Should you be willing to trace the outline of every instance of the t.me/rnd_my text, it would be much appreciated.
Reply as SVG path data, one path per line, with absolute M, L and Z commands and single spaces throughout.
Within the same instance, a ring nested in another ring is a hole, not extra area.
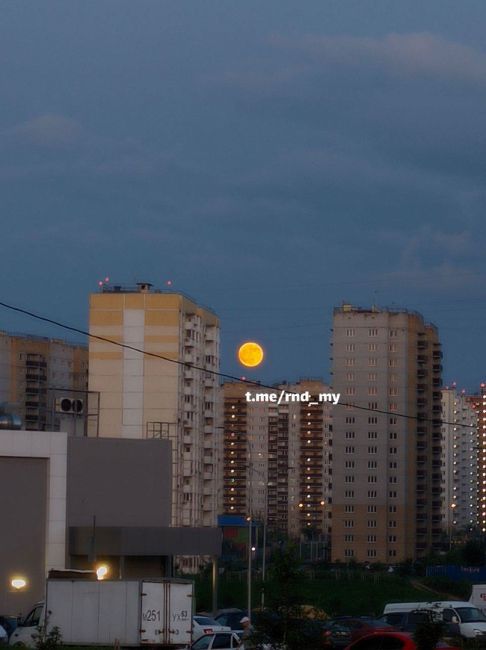
M 339 403 L 341 395 L 340 393 L 320 393 L 315 396 L 312 396 L 309 391 L 300 392 L 288 392 L 283 389 L 279 393 L 273 392 L 255 392 L 247 391 L 245 394 L 245 398 L 247 402 L 267 402 L 279 404 L 293 402 L 297 402 L 310 404 L 324 402 L 331 403 L 336 406 Z

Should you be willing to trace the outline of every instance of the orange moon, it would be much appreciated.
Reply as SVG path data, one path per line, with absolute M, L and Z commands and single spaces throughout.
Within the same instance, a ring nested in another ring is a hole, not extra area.
M 244 343 L 239 347 L 237 355 L 240 363 L 246 367 L 255 367 L 261 364 L 263 360 L 264 356 L 264 352 L 262 347 L 258 343 L 251 341 L 249 341 Z

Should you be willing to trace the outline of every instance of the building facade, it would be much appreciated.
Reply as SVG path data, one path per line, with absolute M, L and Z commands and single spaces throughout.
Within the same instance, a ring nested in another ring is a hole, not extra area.
M 333 390 L 341 393 L 341 402 L 333 411 L 333 459 L 332 560 L 393 563 L 422 556 L 441 542 L 441 347 L 436 327 L 426 323 L 421 315 L 403 310 L 363 309 L 348 304 L 334 310 L 332 345 Z
M 303 380 L 297 383 L 277 385 L 273 388 L 257 387 L 242 383 L 227 383 L 223 385 L 224 409 L 223 512 L 228 515 L 250 516 L 265 521 L 270 531 L 279 531 L 294 538 L 304 533 L 326 538 L 330 527 L 331 489 L 330 471 L 332 426 L 331 419 L 331 405 L 318 399 L 318 395 L 330 389 L 319 380 Z M 299 401 L 290 397 L 279 404 L 263 397 L 257 401 L 251 401 L 257 392 L 261 396 L 279 395 L 283 391 L 292 396 L 309 392 L 309 401 Z
M 130 438 L 166 438 L 172 442 L 173 478 L 172 526 L 215 526 L 220 508 L 219 468 L 222 434 L 218 416 L 218 377 L 209 371 L 219 371 L 219 320 L 214 313 L 181 294 L 154 291 L 149 283 L 141 283 L 135 287 L 105 286 L 90 298 L 90 334 L 109 340 L 89 339 L 89 389 L 100 396 L 98 436 Z
M 477 414 L 464 392 L 458 392 L 455 387 L 442 389 L 442 429 L 443 505 L 442 509 L 443 525 L 451 540 L 455 532 L 469 530 L 476 527 L 478 516 L 478 449 Z
M 63 426 L 63 419 L 66 414 L 62 409 L 60 401 L 63 397 L 76 398 L 77 402 L 74 409 L 67 409 L 72 417 L 80 420 L 78 428 L 82 434 L 84 420 L 83 416 L 87 410 L 88 350 L 86 346 L 61 340 L 29 335 L 0 332 L 0 403 L 5 403 L 21 418 L 26 430 L 60 430 Z
M 482 382 L 478 394 L 472 395 L 468 395 L 466 398 L 468 405 L 475 411 L 477 418 L 477 525 L 483 533 L 486 532 L 486 384 Z

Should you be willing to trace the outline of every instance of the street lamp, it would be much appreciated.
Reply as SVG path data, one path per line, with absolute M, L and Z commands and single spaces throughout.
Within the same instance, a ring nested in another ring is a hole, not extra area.
M 27 585 L 27 581 L 24 577 L 18 576 L 13 578 L 12 578 L 10 583 L 13 588 L 18 591 L 24 589 Z

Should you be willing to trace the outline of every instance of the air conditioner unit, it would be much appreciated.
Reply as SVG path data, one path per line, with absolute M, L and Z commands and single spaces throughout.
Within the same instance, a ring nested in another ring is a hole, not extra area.
M 56 398 L 55 407 L 56 413 L 78 415 L 82 415 L 84 411 L 84 403 L 82 399 L 76 398 L 66 397 L 62 397 Z

